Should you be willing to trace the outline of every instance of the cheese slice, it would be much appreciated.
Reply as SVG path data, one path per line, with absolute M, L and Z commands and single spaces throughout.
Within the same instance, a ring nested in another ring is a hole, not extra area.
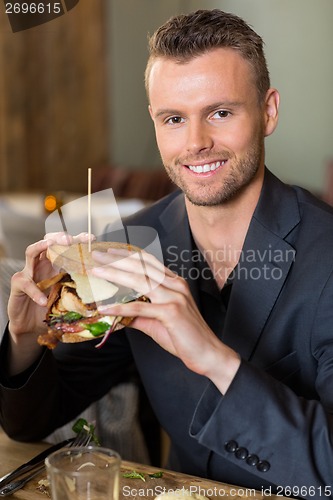
M 81 299 L 84 304 L 88 304 L 105 300 L 112 298 L 117 292 L 120 289 L 112 283 L 103 279 L 97 277 L 84 275 L 76 273 L 70 273 L 77 286 L 76 290 L 78 295 Z

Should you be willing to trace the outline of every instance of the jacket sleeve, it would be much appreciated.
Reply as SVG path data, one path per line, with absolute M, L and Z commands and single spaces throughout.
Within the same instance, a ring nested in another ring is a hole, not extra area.
M 191 424 L 190 433 L 198 442 L 244 469 L 276 485 L 281 490 L 286 487 L 286 492 L 296 497 L 308 498 L 333 497 L 333 306 L 333 285 L 331 277 L 322 291 L 311 333 L 311 353 L 317 365 L 317 372 L 314 384 L 318 397 L 311 400 L 298 396 L 290 387 L 243 359 L 240 368 L 226 394 L 222 396 L 213 384 L 209 383 L 198 404 Z
M 4 360 L 7 354 L 8 332 L 5 332 L 0 351 L 0 424 L 8 435 L 14 439 L 22 441 L 31 441 L 43 439 L 56 429 L 74 418 L 93 402 L 105 395 L 113 386 L 130 378 L 133 374 L 132 365 L 132 358 L 124 331 L 121 335 L 115 332 L 103 349 L 95 349 L 95 341 L 85 342 L 78 344 L 59 344 L 54 351 L 45 349 L 40 359 L 28 370 L 18 376 L 7 379 Z
M 198 405 L 192 422 L 191 433 L 201 444 L 232 461 L 238 466 L 280 487 L 293 487 L 295 495 L 298 487 L 310 494 L 303 498 L 313 498 L 312 489 L 318 487 L 318 497 L 320 489 L 332 487 L 333 473 L 330 465 L 333 459 L 332 441 L 333 437 L 333 418 L 318 401 L 307 401 L 297 397 L 289 388 L 244 361 L 227 393 L 223 398 L 214 385 L 210 383 Z M 248 463 L 256 456 L 259 460 L 252 465 Z M 237 453 L 246 453 L 243 460 Z

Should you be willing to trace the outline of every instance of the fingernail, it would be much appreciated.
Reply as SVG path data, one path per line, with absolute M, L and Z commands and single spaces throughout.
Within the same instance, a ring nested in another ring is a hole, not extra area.
M 47 304 L 47 298 L 44 296 L 45 297 L 41 297 L 36 300 L 35 299 L 33 300 L 41 306 L 46 306 Z
M 83 239 L 85 239 L 89 241 L 89 240 L 93 240 L 92 241 L 96 239 L 96 236 L 94 234 L 90 233 L 83 233 L 82 235 Z

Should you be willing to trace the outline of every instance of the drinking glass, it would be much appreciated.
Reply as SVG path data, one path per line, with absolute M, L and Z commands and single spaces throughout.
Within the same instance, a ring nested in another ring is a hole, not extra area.
M 63 448 L 53 453 L 47 457 L 45 461 L 52 500 L 119 500 L 119 485 L 120 467 L 121 459 L 118 453 L 111 449 L 95 446 L 89 446 L 85 447 L 75 447 Z

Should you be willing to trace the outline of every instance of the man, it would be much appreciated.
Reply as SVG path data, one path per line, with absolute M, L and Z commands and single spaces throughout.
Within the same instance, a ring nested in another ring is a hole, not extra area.
M 157 417 L 171 438 L 170 468 L 230 483 L 281 493 L 285 490 L 305 498 L 324 495 L 332 498 L 333 380 L 333 285 L 332 281 L 333 211 L 300 188 L 287 187 L 264 167 L 264 140 L 277 126 L 279 93 L 271 87 L 260 37 L 240 18 L 217 10 L 201 11 L 171 19 L 152 36 L 146 77 L 150 113 L 154 122 L 159 149 L 167 172 L 181 190 L 130 218 L 126 224 L 153 226 L 158 232 L 164 251 L 165 267 L 151 255 L 145 254 L 145 273 L 141 272 L 135 256 L 115 262 L 111 255 L 95 253 L 96 265 L 93 274 L 131 287 L 149 296 L 151 303 L 132 303 L 103 307 L 106 313 L 136 317 L 133 327 L 113 334 L 100 351 L 91 341 L 68 348 L 59 345 L 54 353 L 41 351 L 35 338 L 43 329 L 46 299 L 35 283 L 50 272 L 49 264 L 42 256 L 50 243 L 47 239 L 28 247 L 25 270 L 13 277 L 9 309 L 10 322 L 1 347 L 1 422 L 7 433 L 19 439 L 39 439 L 105 393 L 119 378 L 133 358 Z M 153 286 L 147 290 L 147 276 Z

